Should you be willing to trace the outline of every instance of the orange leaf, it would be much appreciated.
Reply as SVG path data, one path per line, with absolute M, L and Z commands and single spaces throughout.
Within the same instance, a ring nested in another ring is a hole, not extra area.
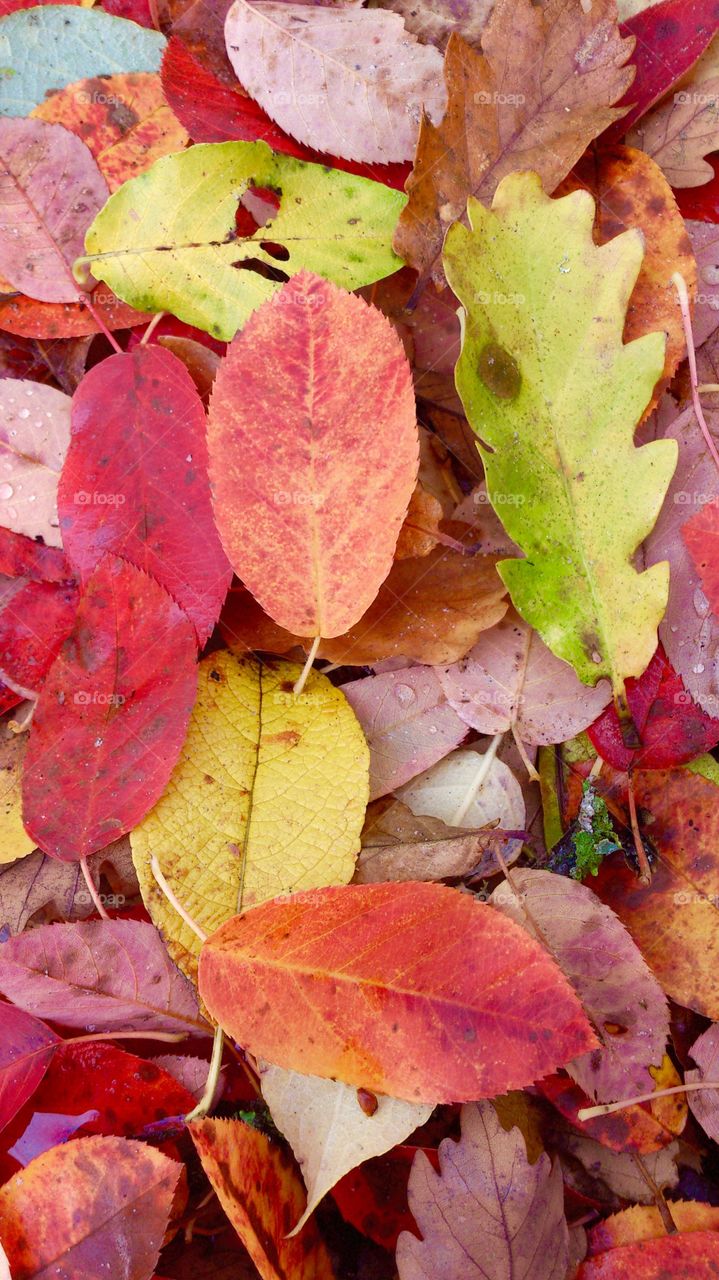
M 620 1247 L 598 1255 L 584 1262 L 577 1274 L 577 1280 L 690 1280 L 715 1280 L 719 1269 L 719 1234 L 712 1231 L 698 1231 L 687 1234 L 666 1235 L 662 1237 Z
M 264 1280 L 333 1280 L 334 1274 L 330 1260 L 314 1221 L 310 1220 L 296 1237 L 286 1238 L 304 1210 L 306 1195 L 301 1179 L 291 1158 L 284 1149 L 257 1130 L 239 1120 L 205 1119 L 191 1124 L 189 1130 L 205 1171 L 227 1215 Z
M 31 112 L 31 116 L 62 125 L 85 142 L 112 192 L 128 180 L 143 172 L 162 156 L 182 150 L 189 141 L 189 136 L 164 99 L 159 73 L 138 72 L 94 77 L 76 82 L 52 94 Z
M 389 572 L 397 540 L 417 476 L 419 448 L 411 373 L 401 342 L 386 318 L 359 298 L 308 272 L 301 272 L 254 314 L 231 344 L 216 377 L 209 409 L 208 440 L 216 519 L 223 544 L 234 569 L 273 619 L 300 636 L 338 636 L 360 618 Z
M 107 1276 L 109 1280 L 148 1280 L 156 1263 L 182 1166 L 144 1144 L 117 1137 L 90 1136 L 51 1148 L 10 1179 L 0 1190 L 0 1241 L 8 1255 L 13 1280 L 43 1280 L 50 1275 L 75 1280 Z
M 492 1096 L 528 1084 L 598 1044 L 577 997 L 554 961 L 520 928 L 487 906 L 456 890 L 430 883 L 399 882 L 324 888 L 268 902 L 226 922 L 207 940 L 199 959 L 199 987 L 211 1015 L 248 1051 L 280 1066 L 326 1077 L 412 1101 L 449 1102 Z
M 665 1236 L 666 1230 L 658 1209 L 655 1205 L 634 1205 L 599 1222 L 588 1232 L 588 1249 L 590 1257 L 622 1246 Z M 670 1201 L 670 1213 L 680 1233 L 685 1234 L 697 1231 L 719 1231 L 719 1207 L 695 1201 Z

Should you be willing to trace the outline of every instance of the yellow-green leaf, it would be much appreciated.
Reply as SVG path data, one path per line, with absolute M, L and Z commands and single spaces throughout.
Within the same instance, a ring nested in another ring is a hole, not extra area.
M 456 382 L 485 464 L 490 500 L 526 559 L 504 560 L 498 568 L 518 610 L 557 655 L 572 664 L 581 680 L 592 685 L 604 676 L 611 679 L 618 704 L 623 706 L 625 677 L 641 675 L 656 648 L 656 629 L 666 606 L 670 568 L 663 562 L 640 574 L 631 563 L 635 551 L 656 520 L 677 459 L 676 442 L 662 441 L 635 448 L 632 435 L 663 368 L 664 335 L 654 332 L 624 346 L 622 339 L 626 309 L 643 257 L 641 233 L 630 230 L 598 248 L 593 241 L 594 200 L 585 190 L 556 201 L 545 196 L 537 174 L 515 173 L 502 180 L 490 211 L 474 199 L 467 205 L 471 229 L 456 223 L 448 233 L 444 255 L 448 280 L 465 308 L 465 328 Z
M 88 257 L 77 260 L 76 269 L 80 278 L 89 266 L 95 278 L 105 281 L 119 297 L 145 312 L 164 310 L 223 339 L 231 339 L 253 310 L 277 291 L 279 283 L 243 266 L 252 259 L 291 276 L 307 268 L 350 290 L 390 274 L 402 264 L 391 248 L 394 227 L 407 197 L 383 184 L 272 152 L 264 142 L 233 142 L 195 145 L 186 151 L 161 158 L 146 172 L 124 184 L 108 201 L 88 229 L 85 242 Z M 271 220 L 249 237 L 237 235 L 235 219 L 239 201 L 249 188 L 270 188 L 280 195 L 280 208 Z
M 194 973 L 200 943 L 155 884 L 149 864 L 153 853 L 178 900 L 207 934 L 241 910 L 283 893 L 349 882 L 353 875 L 369 790 L 369 751 L 359 723 L 343 694 L 318 672 L 311 673 L 301 695 L 292 693 L 301 666 L 279 660 L 263 662 L 218 651 L 200 663 L 198 696 L 183 752 L 161 800 L 130 836 L 143 897 L 153 920 L 167 940 L 173 958 L 188 972 Z

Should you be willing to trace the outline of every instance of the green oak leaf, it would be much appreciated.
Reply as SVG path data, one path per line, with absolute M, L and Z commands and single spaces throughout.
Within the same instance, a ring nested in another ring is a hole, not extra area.
M 501 561 L 498 569 L 520 614 L 539 631 L 552 652 L 572 665 L 582 681 L 593 686 L 602 677 L 611 679 L 618 709 L 626 718 L 625 677 L 641 675 L 655 651 L 657 626 L 666 607 L 670 566 L 663 562 L 640 574 L 633 565 L 634 552 L 655 523 L 677 460 L 676 441 L 659 441 L 635 448 L 632 434 L 663 370 L 664 334 L 651 333 L 624 346 L 622 339 L 626 309 L 644 255 L 641 233 L 631 229 L 599 248 L 593 241 L 594 199 L 583 189 L 555 201 L 544 194 L 538 174 L 509 174 L 497 188 L 491 211 L 473 198 L 468 203 L 469 228 L 457 222 L 447 233 L 444 252 L 446 276 L 464 308 L 462 349 L 455 380 L 485 466 L 490 501 L 526 558 Z
M 48 92 L 85 78 L 125 72 L 158 71 L 166 41 L 161 33 L 145 29 L 134 22 L 108 14 L 99 9 L 62 4 L 35 7 L 14 12 L 0 19 L 0 115 L 25 116 L 45 99 Z
M 291 276 L 306 268 L 350 290 L 393 273 L 401 263 L 391 248 L 392 235 L 406 196 L 379 183 L 273 152 L 264 142 L 201 144 L 158 160 L 148 171 L 124 184 L 107 202 L 88 230 L 85 242 L 88 257 L 77 260 L 76 272 L 89 268 L 96 279 L 104 280 L 119 297 L 142 311 L 166 311 L 222 339 L 230 340 L 252 312 L 281 288 L 279 282 L 242 266 L 252 260 Z M 234 225 L 238 203 L 249 187 L 271 189 L 280 195 L 280 208 L 271 220 L 249 237 L 239 236 Z

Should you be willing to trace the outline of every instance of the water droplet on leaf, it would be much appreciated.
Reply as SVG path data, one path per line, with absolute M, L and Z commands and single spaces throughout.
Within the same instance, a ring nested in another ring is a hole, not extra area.
M 403 684 L 397 684 L 395 691 L 395 696 L 400 703 L 407 705 L 413 701 L 416 695 L 410 686 Z

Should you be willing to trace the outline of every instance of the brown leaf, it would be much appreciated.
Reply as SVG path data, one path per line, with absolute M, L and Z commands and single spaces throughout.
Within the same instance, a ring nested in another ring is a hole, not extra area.
M 432 665 L 455 661 L 471 648 L 480 633 L 501 619 L 506 611 L 505 587 L 496 571 L 497 558 L 492 556 L 465 556 L 440 546 L 424 557 L 417 557 L 396 562 L 373 603 L 358 622 L 346 634 L 322 642 L 318 653 L 333 662 L 360 665 L 399 655 Z
M 525 0 L 498 0 L 482 39 L 482 54 L 453 34 L 444 60 L 449 106 L 439 127 L 423 118 L 413 172 L 407 182 L 408 204 L 400 216 L 394 249 L 424 276 L 435 270 L 447 225 L 463 216 L 469 194 L 488 203 L 503 176 L 517 169 L 536 169 L 548 193 L 553 190 L 581 156 L 589 142 L 625 112 L 612 107 L 632 84 L 633 68 L 624 66 L 634 43 L 619 36 L 614 0 L 596 0 L 588 9 L 567 0 L 549 0 L 543 8 Z
M 473 830 L 449 826 L 439 819 L 430 816 L 413 814 L 409 807 L 392 797 L 384 797 L 368 807 L 354 883 L 408 880 L 435 880 L 464 877 L 474 870 L 477 877 L 487 877 L 499 871 L 495 850 L 499 848 L 506 863 L 514 862 L 521 849 L 521 840 L 512 838 L 499 829 Z
M 666 993 L 678 1003 L 713 1019 L 719 1018 L 719 900 L 716 894 L 719 822 L 718 790 L 715 783 L 690 767 L 664 771 L 639 772 L 634 775 L 635 798 L 645 829 L 657 852 L 650 886 L 641 885 L 620 854 L 604 860 L 593 888 L 604 903 L 614 910 L 633 938 Z
M 700 186 L 710 181 L 714 175 L 712 165 L 704 158 L 719 147 L 719 75 L 705 80 L 687 83 L 684 89 L 674 93 L 641 120 L 629 135 L 629 141 L 649 154 L 657 163 L 674 188 L 688 188 Z
M 63 863 L 37 850 L 14 864 L 0 870 L 0 933 L 5 937 L 21 933 L 29 923 L 48 923 L 55 920 L 72 922 L 94 914 L 95 910 L 80 865 L 76 863 Z M 137 896 L 139 891 L 128 838 L 125 837 L 87 859 L 96 885 L 104 877 L 113 896 L 112 907 L 122 906 L 129 898 Z
M 418 482 L 412 495 L 404 522 L 401 528 L 395 551 L 395 559 L 400 560 L 418 556 L 427 556 L 439 540 L 440 531 L 439 526 L 443 516 L 443 510 L 439 501 Z

